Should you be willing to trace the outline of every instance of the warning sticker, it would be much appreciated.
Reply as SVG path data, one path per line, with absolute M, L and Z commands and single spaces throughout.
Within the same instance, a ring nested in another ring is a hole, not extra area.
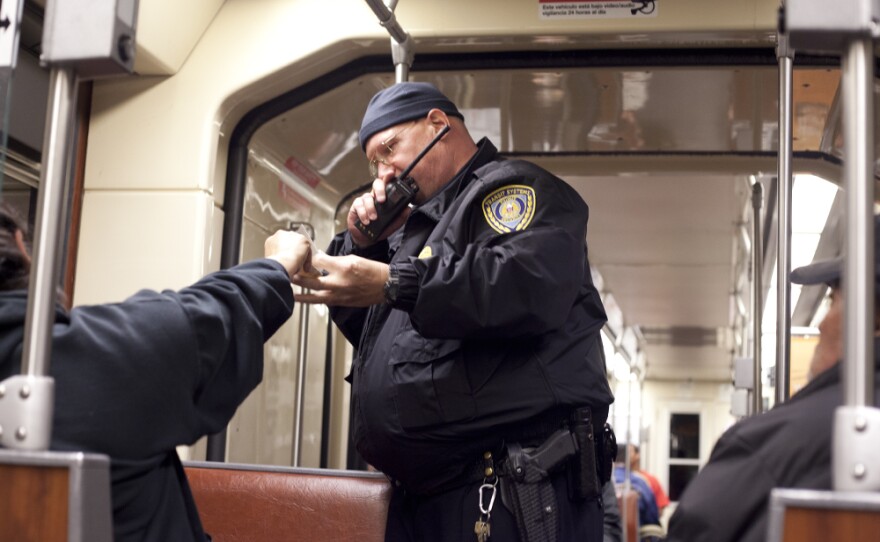
M 638 1 L 580 0 L 538 0 L 539 6 L 539 17 L 543 19 L 566 19 L 656 17 L 657 12 L 656 0 Z

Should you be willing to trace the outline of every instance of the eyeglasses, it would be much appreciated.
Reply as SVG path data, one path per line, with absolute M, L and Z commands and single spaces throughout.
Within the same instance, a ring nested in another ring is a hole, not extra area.
M 380 163 L 389 167 L 394 152 L 396 143 L 395 139 L 407 130 L 414 125 L 414 122 L 396 132 L 385 139 L 379 142 L 379 147 L 373 157 L 369 162 L 369 167 L 370 175 L 374 178 L 378 178 L 378 166 Z

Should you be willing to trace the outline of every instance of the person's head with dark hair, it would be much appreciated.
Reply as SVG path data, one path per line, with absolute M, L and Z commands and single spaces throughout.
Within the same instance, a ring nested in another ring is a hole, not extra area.
M 31 262 L 26 244 L 26 227 L 24 223 L 15 211 L 8 203 L 0 202 L 0 291 L 14 290 L 27 288 Z
M 620 465 L 625 465 L 629 458 L 630 469 L 635 471 L 639 470 L 640 457 L 639 454 L 639 446 L 638 444 L 623 442 L 617 442 L 618 452 L 614 462 Z
M 819 326 L 820 336 L 811 361 L 808 375 L 810 379 L 830 368 L 841 360 L 844 353 L 843 308 L 844 300 L 842 275 L 843 275 L 843 255 L 833 259 L 819 261 L 796 269 L 791 272 L 791 281 L 797 284 L 808 285 L 825 284 L 831 289 L 831 303 L 827 312 Z M 880 274 L 880 215 L 876 215 L 874 221 L 875 247 L 875 336 L 880 334 Z

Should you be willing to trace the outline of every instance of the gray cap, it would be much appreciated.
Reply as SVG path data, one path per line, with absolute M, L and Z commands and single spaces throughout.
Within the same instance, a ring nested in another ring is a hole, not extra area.
M 817 261 L 807 266 L 800 267 L 792 271 L 790 276 L 793 283 L 805 285 L 820 284 L 824 283 L 829 284 L 840 282 L 843 270 L 843 256 L 839 256 L 833 259 Z M 880 245 L 880 215 L 875 215 L 874 219 L 875 265 L 875 285 L 880 279 Z M 878 290 L 876 295 L 880 295 L 880 290 Z
M 363 118 L 359 134 L 359 141 L 363 151 L 371 136 L 381 131 L 404 122 L 425 116 L 431 110 L 436 108 L 450 115 L 463 119 L 463 116 L 452 101 L 431 84 L 419 82 L 402 82 L 382 90 L 375 94 L 369 103 Z

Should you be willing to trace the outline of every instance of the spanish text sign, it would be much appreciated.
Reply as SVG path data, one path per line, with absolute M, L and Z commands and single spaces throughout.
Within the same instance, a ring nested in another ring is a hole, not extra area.
M 538 0 L 539 6 L 539 17 L 545 19 L 592 18 L 617 18 L 652 17 L 657 16 L 656 0 L 644 1 L 634 1 L 584 0 Z

